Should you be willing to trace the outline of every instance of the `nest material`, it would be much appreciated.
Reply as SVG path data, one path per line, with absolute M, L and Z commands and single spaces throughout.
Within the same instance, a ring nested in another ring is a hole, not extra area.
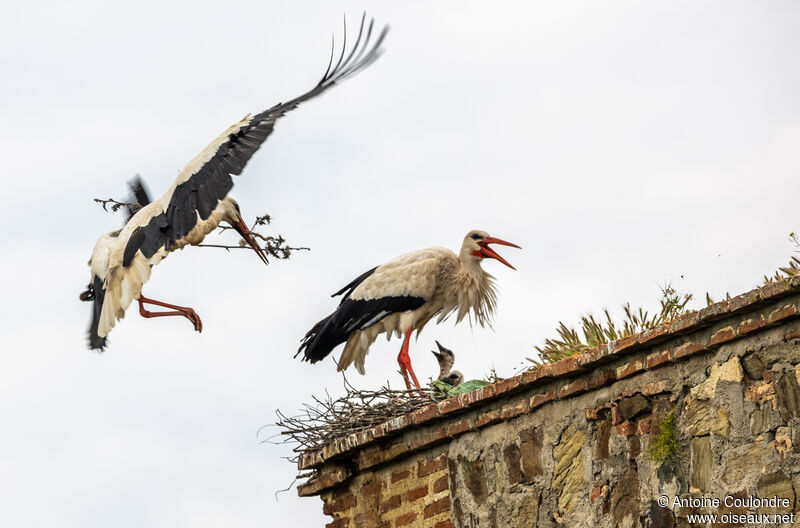
M 283 443 L 294 443 L 293 451 L 299 455 L 293 457 L 294 462 L 302 454 L 313 452 L 338 439 L 357 433 L 411 412 L 432 403 L 446 399 L 447 395 L 436 389 L 428 388 L 409 390 L 392 390 L 388 385 L 378 390 L 358 390 L 344 379 L 345 395 L 335 399 L 326 393 L 326 399 L 314 398 L 314 404 L 305 404 L 300 414 L 289 417 L 280 411 L 276 411 L 278 418 L 276 424 L 281 430 L 279 434 L 284 437 Z

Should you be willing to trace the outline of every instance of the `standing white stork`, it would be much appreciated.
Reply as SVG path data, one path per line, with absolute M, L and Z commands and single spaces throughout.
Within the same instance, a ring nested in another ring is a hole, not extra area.
M 88 290 L 81 294 L 81 300 L 94 300 L 93 319 L 89 329 L 89 348 L 102 350 L 106 343 L 106 337 L 116 322 L 123 317 L 126 309 L 134 299 L 138 301 L 140 314 L 145 317 L 183 316 L 190 320 L 197 331 L 202 331 L 202 323 L 194 310 L 150 299 L 142 295 L 142 286 L 148 279 L 152 268 L 170 253 L 187 245 L 197 245 L 224 220 L 236 229 L 266 264 L 266 258 L 243 221 L 237 204 L 228 194 L 233 185 L 232 175 L 239 175 L 251 157 L 272 132 L 276 121 L 289 111 L 370 65 L 381 55 L 381 45 L 389 28 L 385 26 L 373 40 L 373 19 L 367 24 L 364 14 L 355 43 L 347 54 L 346 32 L 340 56 L 335 64 L 333 48 L 327 70 L 317 85 L 302 95 L 284 103 L 280 103 L 254 116 L 247 116 L 227 129 L 184 168 L 164 195 L 136 212 L 120 231 L 102 235 L 95 246 L 89 263 L 92 275 Z M 145 309 L 145 304 L 160 306 L 172 310 L 164 312 L 151 312 Z
M 497 244 L 520 248 L 515 244 L 489 236 L 485 231 L 473 230 L 465 236 L 459 255 L 447 249 L 438 247 L 411 252 L 370 270 L 355 279 L 332 296 L 344 294 L 342 301 L 332 314 L 318 322 L 304 337 L 297 353 L 304 352 L 303 359 L 314 363 L 324 358 L 339 344 L 347 342 L 336 367 L 340 372 L 354 363 L 357 370 L 364 375 L 364 362 L 369 348 L 379 334 L 386 333 L 388 339 L 394 334 L 405 337 L 397 360 L 406 386 L 410 390 L 408 374 L 419 389 L 419 383 L 411 365 L 408 351 L 411 332 L 415 329 L 418 334 L 428 321 L 438 315 L 438 323 L 457 310 L 457 323 L 470 312 L 475 321 L 482 326 L 488 325 L 496 304 L 496 293 L 493 277 L 482 269 L 481 262 L 484 258 L 493 258 L 515 269 L 488 245 Z

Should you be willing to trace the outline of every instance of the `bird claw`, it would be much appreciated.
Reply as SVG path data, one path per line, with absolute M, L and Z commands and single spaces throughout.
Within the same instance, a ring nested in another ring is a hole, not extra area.
M 194 329 L 198 332 L 202 332 L 202 322 L 199 316 L 193 309 L 189 308 L 185 313 L 186 318 L 194 325 Z

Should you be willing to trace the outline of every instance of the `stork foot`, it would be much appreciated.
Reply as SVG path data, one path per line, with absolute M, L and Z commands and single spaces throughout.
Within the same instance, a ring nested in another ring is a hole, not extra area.
M 147 298 L 142 295 L 138 299 L 140 316 L 148 318 L 171 316 L 184 316 L 193 324 L 195 331 L 202 332 L 202 322 L 198 314 L 192 308 L 179 306 L 166 303 Z M 149 311 L 144 307 L 145 303 L 172 309 L 172 311 L 158 312 Z

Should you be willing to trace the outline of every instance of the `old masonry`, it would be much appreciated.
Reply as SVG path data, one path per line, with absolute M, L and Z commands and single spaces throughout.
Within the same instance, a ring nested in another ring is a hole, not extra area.
M 301 496 L 321 496 L 324 513 L 333 517 L 327 528 L 476 527 L 596 527 L 751 526 L 743 515 L 767 515 L 773 526 L 800 526 L 800 433 L 800 275 L 749 292 L 652 329 L 427 407 L 342 439 L 299 458 L 300 471 L 314 470 L 314 475 L 297 488 Z M 717 514 L 717 523 L 693 517 L 698 514 Z M 754 498 L 778 498 L 769 504 L 754 505 Z M 653 456 L 653 447 L 659 448 L 665 460 Z

